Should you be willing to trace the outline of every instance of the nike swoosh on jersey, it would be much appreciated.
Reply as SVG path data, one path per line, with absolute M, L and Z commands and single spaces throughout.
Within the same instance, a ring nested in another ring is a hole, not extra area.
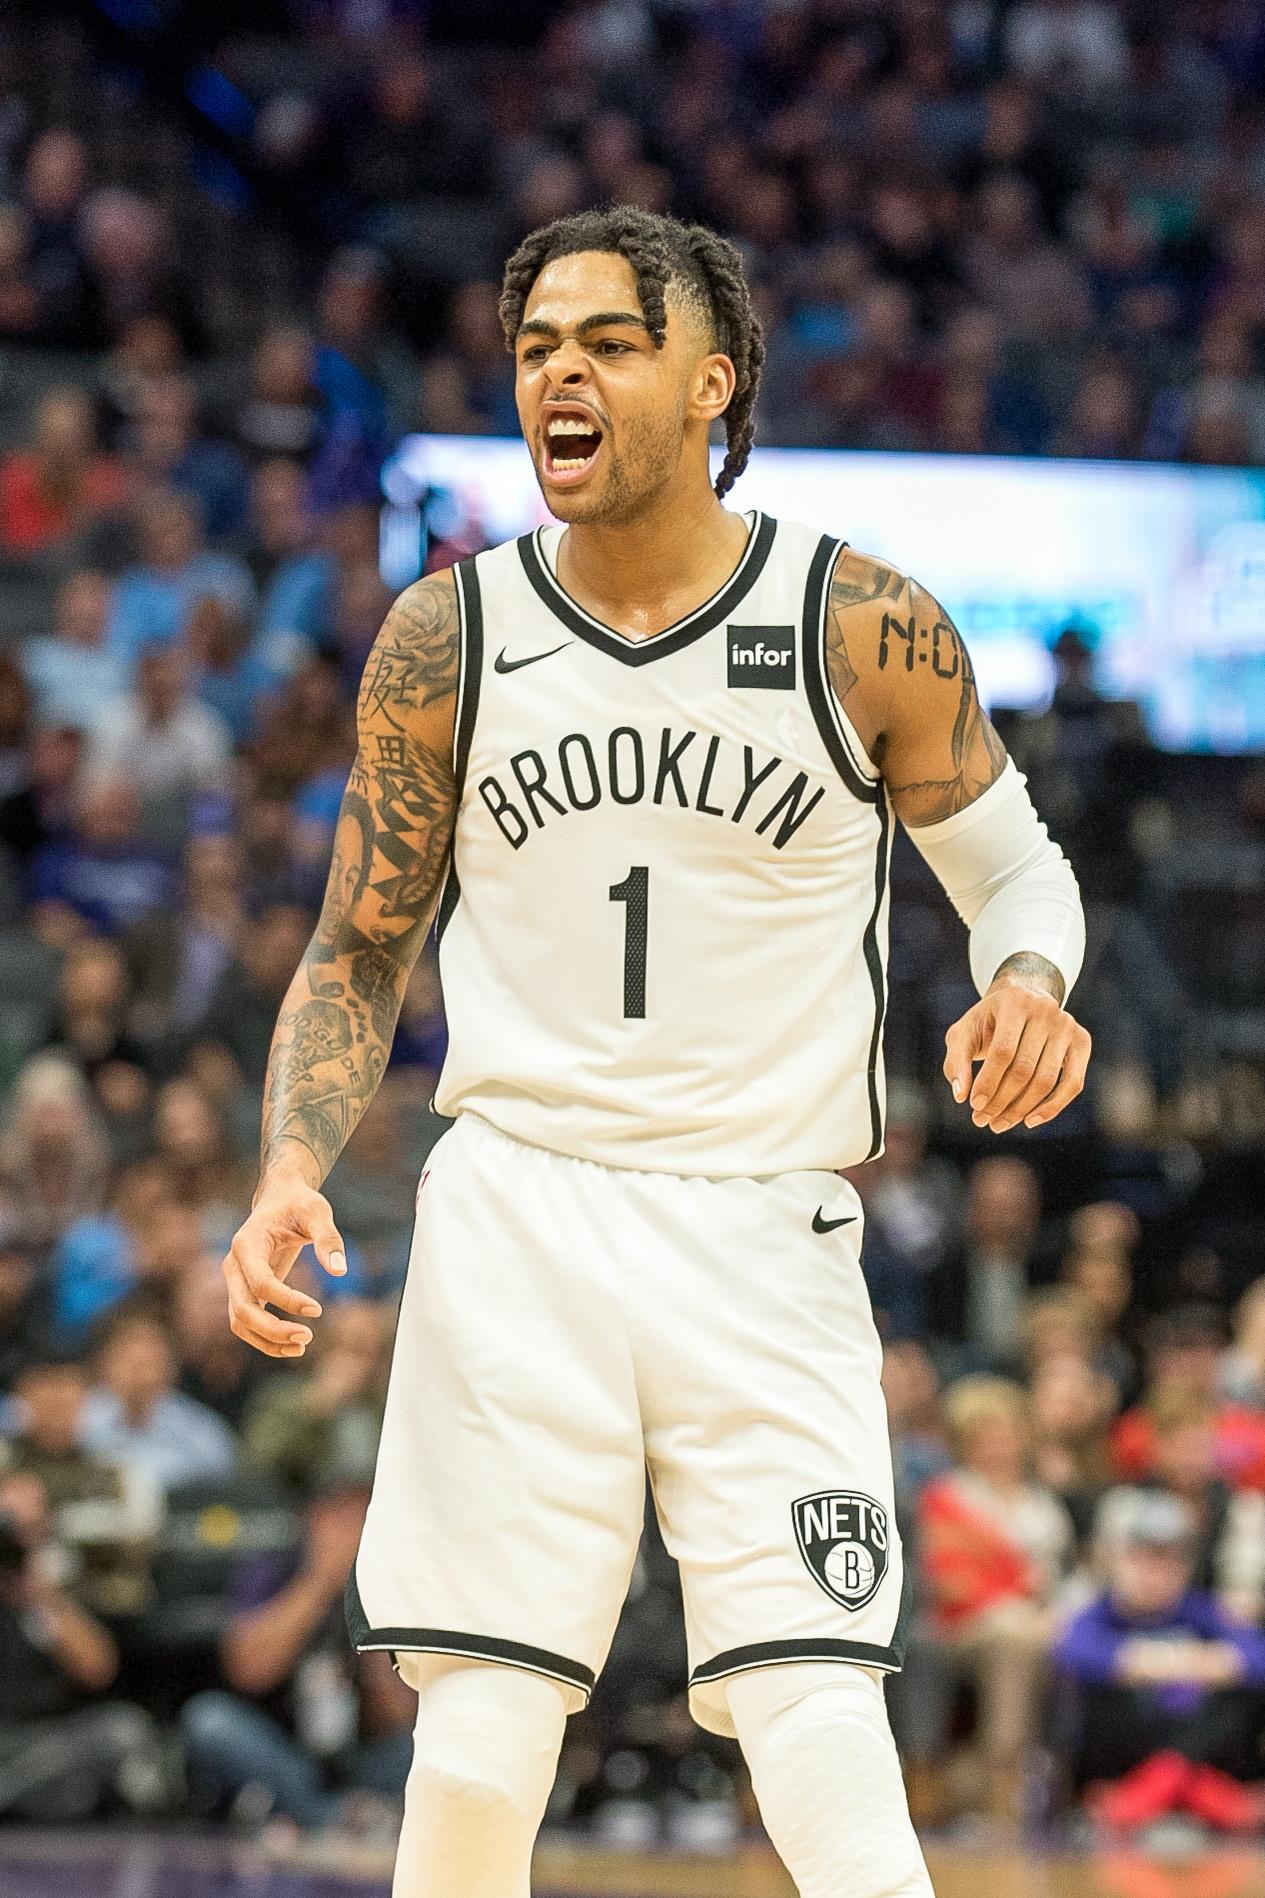
M 504 648 L 494 659 L 494 671 L 499 674 L 508 674 L 550 656 L 575 642 L 567 641 L 556 647 L 543 652 L 512 660 L 507 659 Z
M 823 1234 L 828 1233 L 848 1223 L 854 1223 L 857 1216 L 853 1215 L 831 1220 L 824 1220 L 822 1214 L 824 1209 L 819 1207 L 812 1220 L 812 1230 L 816 1233 Z

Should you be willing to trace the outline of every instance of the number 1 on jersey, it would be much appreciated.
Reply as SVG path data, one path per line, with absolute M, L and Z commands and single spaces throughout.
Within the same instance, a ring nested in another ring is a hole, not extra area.
M 649 869 L 644 866 L 633 866 L 622 882 L 610 886 L 609 897 L 612 901 L 626 904 L 624 963 L 624 1019 L 645 1019 Z

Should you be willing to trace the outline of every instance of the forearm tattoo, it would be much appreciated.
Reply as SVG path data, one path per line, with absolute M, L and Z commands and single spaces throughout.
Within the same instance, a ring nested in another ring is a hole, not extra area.
M 385 1068 L 409 974 L 426 935 L 447 864 L 456 810 L 447 700 L 454 704 L 460 655 L 455 586 L 446 576 L 435 576 L 410 589 L 392 609 L 366 665 L 358 706 L 360 744 L 341 805 L 321 917 L 278 1017 L 265 1086 L 261 1162 L 263 1172 L 295 1146 L 314 1162 L 323 1180 L 373 1097 Z
M 883 772 L 899 816 L 910 826 L 928 826 L 970 805 L 1000 774 L 1007 760 L 1004 746 L 980 705 L 970 658 L 955 626 L 932 596 L 902 573 L 861 555 L 844 555 L 830 587 L 826 632 L 827 669 L 838 700 L 845 707 L 864 676 L 884 675 L 882 697 L 889 703 L 895 690 L 909 694 L 911 720 L 927 730 L 914 755 L 926 757 L 932 776 L 885 769 L 889 748 L 886 731 L 875 731 L 870 753 Z M 865 719 L 855 720 L 864 739 Z

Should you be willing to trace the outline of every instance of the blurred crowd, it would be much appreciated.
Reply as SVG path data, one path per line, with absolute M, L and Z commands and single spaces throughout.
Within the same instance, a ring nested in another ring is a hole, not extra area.
M 0 35 L 0 1648 L 0 1819 L 130 1811 L 392 1835 L 412 1709 L 385 1656 L 348 1656 L 339 1599 L 363 1518 L 419 1170 L 441 1127 L 427 1108 L 446 1037 L 433 955 L 414 972 L 384 1086 L 328 1184 L 350 1262 L 302 1365 L 270 1365 L 228 1334 L 219 1259 L 251 1199 L 263 1069 L 278 1006 L 313 924 L 354 739 L 354 686 L 389 599 L 379 571 L 378 469 L 401 429 L 512 432 L 512 381 L 494 310 L 503 250 L 540 219 L 608 197 L 706 218 L 740 243 L 771 335 L 760 438 L 816 445 L 1252 460 L 1265 444 L 1265 34 L 1256 9 L 1213 0 L 1133 8 L 1100 0 L 904 1 L 617 0 L 476 8 L 322 0 L 199 10 L 168 0 L 164 69 L 92 43 L 56 6 Z M 1090 628 L 1067 627 L 1050 708 L 997 719 L 1086 890 L 1090 951 L 1075 1005 L 1097 1040 L 1093 1086 L 1055 1128 L 992 1146 L 962 1124 L 938 1079 L 943 1030 L 972 999 L 961 934 L 912 851 L 895 858 L 888 1151 L 859 1174 L 914 1597 L 907 1668 L 889 1697 L 919 1819 L 1041 1823 L 1077 1811 L 1126 1831 L 1168 1818 L 1235 1832 L 1259 1827 L 1265 1699 L 1265 1099 L 1259 859 L 1265 788 L 1251 763 L 1160 758 L 1134 712 L 1096 692 Z M 750 1816 L 733 1752 L 689 1723 L 677 1584 L 650 1515 L 629 1607 L 591 1710 L 572 1723 L 552 1815 L 616 1840 L 718 1844 Z M 236 102 L 215 154 L 167 84 L 178 55 L 219 76 Z

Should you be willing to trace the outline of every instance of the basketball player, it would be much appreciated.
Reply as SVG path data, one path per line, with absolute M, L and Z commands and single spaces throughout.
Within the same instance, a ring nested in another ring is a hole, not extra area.
M 451 1042 L 436 1101 L 454 1120 L 424 1170 L 372 1502 L 348 1596 L 355 1645 L 393 1652 L 420 1705 L 394 1888 L 400 1898 L 523 1898 L 567 1714 L 583 1706 L 606 1655 L 635 1558 L 647 1462 L 666 1543 L 682 1568 L 695 1718 L 741 1742 L 770 1835 L 805 1898 L 872 1898 L 929 1891 L 885 1717 L 881 1675 L 900 1666 L 902 1575 L 876 1336 L 861 1272 L 861 1203 L 837 1172 L 881 1151 L 888 856 L 894 809 L 967 921 L 979 1002 L 948 1032 L 945 1074 L 956 1099 L 993 1132 L 1050 1122 L 1082 1088 L 1089 1039 L 1062 1007 L 1083 953 L 1078 889 L 978 702 L 967 651 L 937 601 L 898 571 L 806 526 L 721 506 L 747 459 L 764 345 L 735 249 L 708 230 L 627 208 L 564 219 L 529 236 L 509 260 L 501 303 L 524 435 L 555 524 L 409 587 L 389 614 L 362 679 L 359 735 L 320 923 L 281 1010 L 267 1079 L 261 1184 L 226 1263 L 234 1331 L 272 1357 L 301 1356 L 320 1306 L 285 1280 L 305 1240 L 331 1274 L 346 1269 L 322 1183 L 381 1080 L 410 968 L 436 912 Z M 723 417 L 729 452 L 713 489 L 707 437 Z

